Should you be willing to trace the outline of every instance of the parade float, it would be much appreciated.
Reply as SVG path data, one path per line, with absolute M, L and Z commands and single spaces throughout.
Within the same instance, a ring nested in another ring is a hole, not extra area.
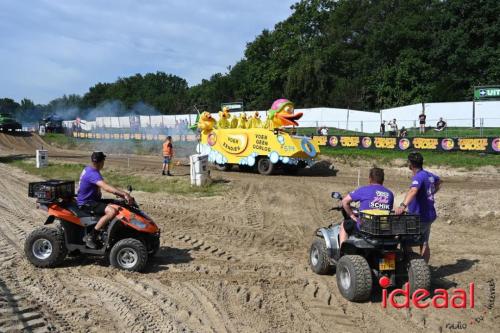
M 244 112 L 237 116 L 231 116 L 227 107 L 219 112 L 218 120 L 214 119 L 210 113 L 204 111 L 198 118 L 197 127 L 200 131 L 200 142 L 198 146 L 198 153 L 208 155 L 209 162 L 215 165 L 217 169 L 226 171 L 237 165 L 240 170 L 249 170 L 256 169 L 260 174 L 269 175 L 279 168 L 288 173 L 295 173 L 300 169 L 312 164 L 314 160 L 320 152 L 319 146 L 308 137 L 295 135 L 295 126 L 299 126 L 297 121 L 302 117 L 302 113 L 295 113 L 293 103 L 286 99 L 279 99 L 273 103 L 265 121 L 261 121 L 259 113 L 255 112 L 250 118 Z

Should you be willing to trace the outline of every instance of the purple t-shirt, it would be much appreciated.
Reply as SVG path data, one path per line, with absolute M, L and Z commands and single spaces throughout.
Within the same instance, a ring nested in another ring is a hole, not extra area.
M 377 184 L 373 184 L 361 187 L 351 192 L 350 196 L 354 202 L 360 202 L 360 211 L 372 209 L 392 210 L 393 206 L 394 198 L 393 192 L 381 185 Z
M 90 166 L 85 167 L 80 176 L 80 180 L 79 189 L 77 197 L 77 204 L 82 205 L 87 203 L 91 201 L 97 201 L 101 199 L 101 193 L 100 189 L 96 183 L 104 179 L 103 178 L 98 170 Z
M 434 205 L 434 195 L 436 191 L 435 184 L 441 179 L 436 175 L 432 174 L 432 173 L 422 169 L 412 178 L 411 188 L 414 187 L 418 189 L 417 195 L 408 206 L 408 212 L 411 214 L 415 214 L 420 215 L 421 222 L 426 223 L 432 223 L 437 217 Z

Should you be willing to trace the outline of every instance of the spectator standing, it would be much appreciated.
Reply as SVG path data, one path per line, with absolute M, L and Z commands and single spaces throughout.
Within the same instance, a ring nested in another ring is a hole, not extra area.
M 398 127 L 396 119 L 394 118 L 391 122 L 390 120 L 388 124 L 391 129 L 390 133 L 390 136 L 397 136 L 398 134 Z
M 385 134 L 385 129 L 386 125 L 385 124 L 385 120 L 381 122 L 380 127 L 380 132 L 381 136 L 384 136 Z
M 421 111 L 423 112 L 419 115 L 419 120 L 420 128 L 419 133 L 421 133 L 421 134 L 425 133 L 425 129 L 426 119 L 425 111 Z
M 170 172 L 170 165 L 172 161 L 173 155 L 173 151 L 172 138 L 171 136 L 167 136 L 167 137 L 163 144 L 163 155 L 164 159 L 163 162 L 162 175 L 173 176 Z

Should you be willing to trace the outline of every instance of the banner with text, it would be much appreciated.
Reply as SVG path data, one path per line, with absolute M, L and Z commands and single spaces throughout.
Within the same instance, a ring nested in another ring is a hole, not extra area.
M 328 146 L 334 148 L 342 148 L 379 149 L 386 149 L 403 151 L 410 150 L 456 151 L 470 151 L 494 153 L 500 153 L 500 137 L 480 138 L 427 138 L 385 137 L 363 136 L 338 136 L 332 135 L 330 136 L 314 136 L 313 139 L 319 146 Z

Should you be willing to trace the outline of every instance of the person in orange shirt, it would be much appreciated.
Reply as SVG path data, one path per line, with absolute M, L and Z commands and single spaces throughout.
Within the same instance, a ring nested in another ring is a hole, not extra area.
M 167 136 L 167 137 L 163 144 L 163 158 L 164 156 L 163 164 L 162 175 L 173 176 L 170 172 L 170 163 L 172 162 L 173 154 L 172 138 L 171 136 Z

